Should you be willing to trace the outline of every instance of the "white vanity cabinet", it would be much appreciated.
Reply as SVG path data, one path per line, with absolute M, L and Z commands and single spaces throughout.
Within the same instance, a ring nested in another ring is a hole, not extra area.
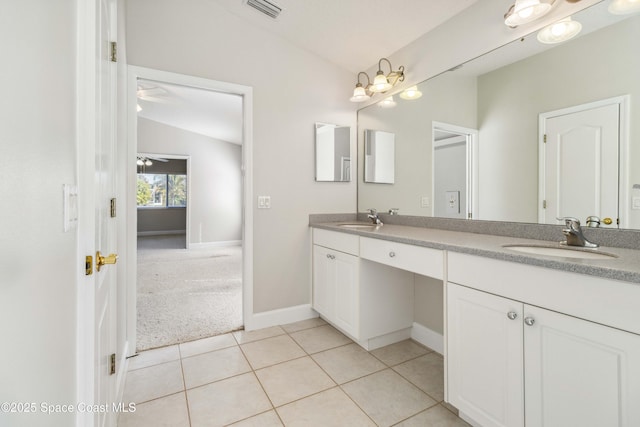
M 326 320 L 368 350 L 408 338 L 413 322 L 413 273 L 360 258 L 360 236 L 321 229 L 313 229 L 313 308 Z
M 630 315 L 631 304 L 622 300 L 639 297 L 640 287 L 636 285 L 459 254 L 450 253 L 447 292 L 447 355 L 448 401 L 458 408 L 462 414 L 482 426 L 640 426 L 640 337 L 636 330 L 638 314 Z M 599 294 L 573 293 L 576 286 L 585 286 L 584 291 L 597 289 L 599 283 L 600 293 L 609 297 L 598 300 Z M 598 323 L 588 315 L 583 318 L 574 317 L 578 314 L 592 312 Z M 554 310 L 545 309 L 546 301 Z M 614 305 L 614 311 L 603 308 Z M 604 325 L 615 323 L 616 328 Z
M 318 245 L 313 246 L 313 308 L 348 334 L 355 335 L 358 330 L 358 309 L 359 257 Z

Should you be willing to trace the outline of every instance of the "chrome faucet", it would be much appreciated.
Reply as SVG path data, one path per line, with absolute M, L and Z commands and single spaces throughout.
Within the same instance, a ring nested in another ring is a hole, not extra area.
M 369 209 L 369 212 L 368 217 L 372 222 L 373 224 L 378 225 L 383 225 L 382 221 L 379 219 L 378 214 L 376 209 Z
M 584 236 L 578 219 L 571 217 L 564 217 L 562 218 L 556 218 L 559 220 L 565 221 L 566 228 L 562 230 L 563 233 L 566 237 L 566 241 L 560 243 L 570 246 L 576 246 L 590 248 L 595 248 L 599 247 L 599 245 L 588 241 Z

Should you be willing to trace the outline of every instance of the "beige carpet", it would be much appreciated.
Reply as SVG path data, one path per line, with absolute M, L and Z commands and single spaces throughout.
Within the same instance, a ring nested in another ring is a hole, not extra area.
M 170 345 L 225 333 L 242 328 L 242 251 L 240 246 L 210 249 L 184 249 L 184 236 L 138 237 L 137 308 L 137 351 Z

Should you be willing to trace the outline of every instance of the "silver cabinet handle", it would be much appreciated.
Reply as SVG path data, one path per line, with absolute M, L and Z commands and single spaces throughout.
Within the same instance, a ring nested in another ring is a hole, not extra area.
M 390 252 L 389 253 L 389 257 L 393 258 L 394 257 L 396 256 L 396 253 L 392 251 Z
M 515 320 L 517 317 L 517 313 L 513 311 L 511 311 L 507 313 L 507 317 L 511 320 Z
M 525 324 L 529 326 L 531 326 L 535 323 L 535 319 L 531 317 L 526 317 L 524 320 Z

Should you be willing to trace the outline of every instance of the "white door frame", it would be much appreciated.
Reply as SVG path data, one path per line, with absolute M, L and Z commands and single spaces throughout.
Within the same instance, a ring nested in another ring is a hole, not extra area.
M 466 219 L 479 219 L 479 205 L 478 192 L 479 186 L 478 147 L 479 133 L 477 129 L 473 129 L 441 122 L 432 121 L 431 154 L 431 173 L 432 177 L 431 182 L 431 216 L 433 216 L 435 207 L 434 199 L 435 183 L 434 175 L 435 167 L 435 159 L 434 150 L 438 145 L 435 140 L 435 132 L 438 130 L 466 137 L 466 142 L 467 162 L 466 166 L 467 176 L 467 206 Z M 471 213 L 471 218 L 468 217 Z
M 546 132 L 546 121 L 550 118 L 584 111 L 615 104 L 619 106 L 619 140 L 618 163 L 619 167 L 618 174 L 618 214 L 620 221 L 618 228 L 627 228 L 630 215 L 629 184 L 629 162 L 630 108 L 630 95 L 623 95 L 569 107 L 539 114 L 538 149 L 539 180 L 538 185 L 538 223 L 544 223 L 545 211 L 543 204 L 545 197 L 545 154 L 546 146 L 544 142 L 544 136 Z
M 246 329 L 253 324 L 253 176 L 253 142 L 252 131 L 253 91 L 251 87 L 235 84 L 130 65 L 128 71 L 127 108 L 128 114 L 128 141 L 123 141 L 121 149 L 126 152 L 127 160 L 123 173 L 127 180 L 127 192 L 126 196 L 127 216 L 126 220 L 128 229 L 126 245 L 127 249 L 127 284 L 129 282 L 127 300 L 127 333 L 131 355 L 135 353 L 136 332 L 136 249 L 137 245 L 136 238 L 137 233 L 136 218 L 136 163 L 137 143 L 137 99 L 136 95 L 138 79 L 147 79 L 243 96 L 243 126 L 242 165 L 243 183 L 242 236 L 243 258 L 242 263 L 243 321 Z

